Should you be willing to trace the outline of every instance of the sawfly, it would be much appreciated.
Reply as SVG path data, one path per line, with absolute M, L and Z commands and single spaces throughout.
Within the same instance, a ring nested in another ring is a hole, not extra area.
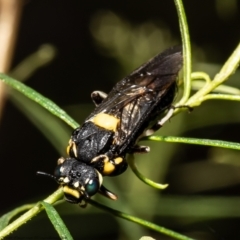
M 117 199 L 117 196 L 102 185 L 103 180 L 103 176 L 115 176 L 120 174 L 127 170 L 126 153 L 146 153 L 150 150 L 148 146 L 141 146 L 137 145 L 138 140 L 145 136 L 149 136 L 161 127 L 172 115 L 174 108 L 172 104 L 176 94 L 178 74 L 182 66 L 182 48 L 179 46 L 171 48 L 156 56 L 124 78 L 115 85 L 108 95 L 100 91 L 95 91 L 90 95 L 96 107 L 82 125 L 74 130 L 71 137 L 67 148 L 68 158 L 59 158 L 58 165 L 53 175 L 42 172 L 37 173 L 49 176 L 55 179 L 63 188 L 66 200 L 72 203 L 79 203 L 84 202 L 98 192 L 111 199 Z

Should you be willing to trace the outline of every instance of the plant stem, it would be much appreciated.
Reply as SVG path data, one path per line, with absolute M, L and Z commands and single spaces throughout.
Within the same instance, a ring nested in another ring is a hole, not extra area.
M 183 4 L 181 0 L 174 0 L 178 15 L 179 22 L 181 35 L 182 40 L 183 44 L 183 63 L 184 61 L 183 68 L 183 72 L 184 90 L 183 95 L 181 99 L 178 103 L 177 106 L 182 105 L 186 104 L 185 103 L 188 99 L 190 95 L 191 89 L 191 72 L 192 68 L 191 63 L 191 51 L 190 38 L 186 16 L 184 9 Z
M 237 69 L 240 62 L 240 43 L 223 66 L 218 74 L 217 73 L 213 80 L 210 84 L 207 84 L 189 99 L 185 104 L 190 106 L 192 107 L 197 106 L 201 104 L 201 99 L 206 95 L 216 88 L 218 86 L 228 79 L 236 70 Z
M 44 209 L 44 208 L 41 203 L 37 203 L 34 207 L 22 215 L 10 224 L 0 232 L 0 239 L 2 239 L 14 231 L 19 227 L 28 221 L 33 217 L 35 216 Z M 63 193 L 62 188 L 60 188 L 44 200 L 46 202 L 50 204 L 52 204 L 56 202 L 58 200 L 63 197 Z

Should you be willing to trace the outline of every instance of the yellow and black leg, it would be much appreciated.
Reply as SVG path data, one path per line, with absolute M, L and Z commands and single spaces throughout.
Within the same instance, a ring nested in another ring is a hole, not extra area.
M 117 157 L 113 159 L 108 159 L 110 158 L 106 155 L 100 155 L 92 159 L 91 164 L 92 165 L 96 168 L 97 168 L 100 173 L 105 176 L 115 176 L 120 174 L 124 172 L 127 168 L 127 163 L 123 157 Z

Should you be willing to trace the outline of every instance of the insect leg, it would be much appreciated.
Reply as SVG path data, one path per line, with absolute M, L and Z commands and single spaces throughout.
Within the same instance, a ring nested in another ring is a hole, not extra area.
M 95 91 L 91 93 L 91 96 L 92 100 L 94 103 L 96 107 L 100 104 L 101 104 L 103 100 L 107 97 L 107 94 L 101 91 Z
M 186 105 L 182 105 L 180 106 L 176 106 L 178 107 L 173 106 L 172 105 L 166 115 L 149 129 L 148 129 L 144 132 L 143 136 L 148 136 L 152 135 L 155 131 L 159 130 L 164 124 L 166 122 L 171 118 L 173 114 L 175 109 L 180 108 L 188 108 L 189 112 L 192 111 L 192 108 Z
M 102 185 L 99 190 L 98 192 L 104 196 L 111 199 L 112 200 L 117 200 L 117 196 L 109 190 Z
M 124 172 L 127 168 L 127 163 L 124 158 L 119 156 L 115 158 L 111 159 L 106 155 L 100 155 L 92 159 L 91 164 L 97 168 L 104 176 L 115 176 L 120 174 Z
M 133 153 L 146 153 L 150 152 L 150 147 L 148 146 L 143 146 L 135 145 L 135 146 L 131 148 L 130 152 Z
M 167 121 L 171 118 L 175 109 L 175 108 L 173 105 L 168 112 L 165 117 L 164 117 L 155 124 L 149 129 L 148 129 L 144 132 L 143 136 L 148 136 L 152 135 L 155 131 L 159 130 L 164 124 Z

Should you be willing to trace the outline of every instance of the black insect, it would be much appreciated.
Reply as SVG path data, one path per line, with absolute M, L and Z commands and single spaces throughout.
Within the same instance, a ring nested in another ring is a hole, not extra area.
M 102 176 L 115 176 L 124 172 L 127 168 L 127 164 L 125 158 L 127 153 L 145 152 L 149 152 L 149 147 L 136 145 L 136 143 L 141 137 L 150 135 L 157 130 L 171 117 L 173 110 L 172 103 L 175 96 L 177 85 L 176 78 L 182 66 L 182 52 L 181 47 L 172 47 L 152 59 L 140 67 L 116 84 L 112 90 L 108 95 L 102 92 L 98 91 L 93 92 L 91 96 L 96 107 L 92 114 L 86 119 L 82 126 L 73 131 L 67 150 L 69 158 L 59 158 L 58 165 L 53 176 L 51 175 L 63 188 L 67 202 L 80 203 L 98 192 L 111 199 L 117 199 L 116 195 L 105 188 L 102 184 Z M 161 120 L 157 121 L 163 114 L 164 116 Z M 48 175 L 41 172 L 38 174 Z

